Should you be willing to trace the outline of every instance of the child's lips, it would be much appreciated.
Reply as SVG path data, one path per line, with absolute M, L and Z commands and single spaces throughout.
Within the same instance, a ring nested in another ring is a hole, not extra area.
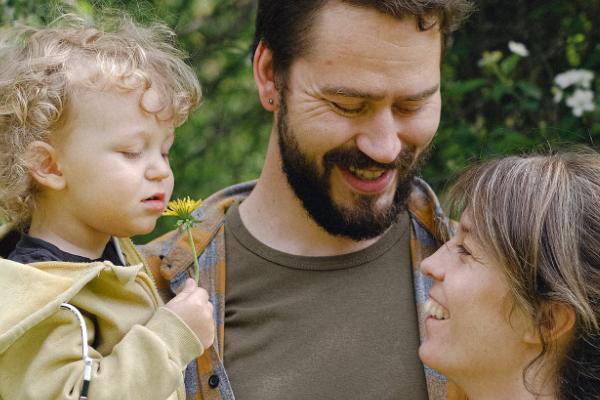
M 142 202 L 144 205 L 151 209 L 156 210 L 162 211 L 165 207 L 165 194 L 163 193 L 156 193 L 144 199 Z

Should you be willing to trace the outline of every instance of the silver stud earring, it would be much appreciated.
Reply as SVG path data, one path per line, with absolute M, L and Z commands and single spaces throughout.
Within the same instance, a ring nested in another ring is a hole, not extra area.
M 272 105 L 274 104 L 274 100 L 271 98 L 269 98 L 268 101 L 269 104 Z

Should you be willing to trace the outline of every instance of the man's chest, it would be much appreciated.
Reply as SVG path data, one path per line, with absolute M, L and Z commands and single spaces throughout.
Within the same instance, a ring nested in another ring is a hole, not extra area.
M 251 251 L 235 240 L 227 240 L 227 261 L 228 267 L 225 318 L 225 364 L 237 399 L 332 399 L 363 398 L 398 399 L 411 392 L 411 399 L 427 399 L 423 368 L 417 354 L 419 340 L 413 284 L 408 252 L 408 240 L 398 243 L 370 259 L 367 253 L 360 262 L 350 260 L 349 266 L 324 267 L 318 264 L 332 260 L 315 259 L 315 265 L 305 265 L 310 259 L 298 258 L 298 265 L 281 265 L 295 260 L 277 263 Z

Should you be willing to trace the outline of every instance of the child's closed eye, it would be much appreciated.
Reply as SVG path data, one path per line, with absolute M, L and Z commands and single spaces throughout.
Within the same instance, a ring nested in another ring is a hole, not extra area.
M 142 156 L 142 152 L 130 151 L 122 151 L 120 152 L 125 158 L 130 159 L 137 159 L 141 157 Z

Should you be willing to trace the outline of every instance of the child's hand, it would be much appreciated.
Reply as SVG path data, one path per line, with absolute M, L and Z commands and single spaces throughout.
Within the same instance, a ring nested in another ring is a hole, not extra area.
M 196 286 L 196 282 L 192 279 L 188 278 L 185 283 L 183 290 L 165 305 L 169 309 L 182 319 L 191 329 L 196 335 L 205 349 L 211 346 L 214 340 L 214 322 L 212 316 L 213 310 L 213 306 L 208 300 L 208 294 L 206 290 Z

